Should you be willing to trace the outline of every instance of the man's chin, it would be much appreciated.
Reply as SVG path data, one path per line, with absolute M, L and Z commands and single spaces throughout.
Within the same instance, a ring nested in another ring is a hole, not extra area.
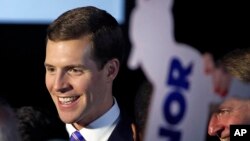
M 63 114 L 59 114 L 59 117 L 61 121 L 67 124 L 69 124 L 75 122 L 75 120 L 72 116 L 65 114 L 67 115 Z

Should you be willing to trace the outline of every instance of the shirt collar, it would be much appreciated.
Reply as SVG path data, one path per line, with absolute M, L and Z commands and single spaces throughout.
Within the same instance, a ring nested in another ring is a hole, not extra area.
M 89 140 L 92 141 L 99 141 L 102 139 L 107 140 L 110 135 L 118 122 L 120 111 L 119 107 L 115 98 L 114 99 L 114 105 L 105 113 L 100 117 L 92 122 L 86 127 L 80 130 L 80 132 L 84 137 L 87 141 Z M 70 136 L 76 129 L 70 124 L 66 124 L 66 128 Z

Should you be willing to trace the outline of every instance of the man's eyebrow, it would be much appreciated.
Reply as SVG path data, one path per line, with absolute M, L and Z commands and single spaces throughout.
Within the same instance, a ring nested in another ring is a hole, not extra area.
M 46 63 L 44 63 L 44 66 L 47 67 L 52 67 L 54 66 Z
M 66 68 L 74 68 L 75 67 L 80 68 L 84 68 L 85 70 L 86 66 L 85 65 L 79 64 L 73 64 L 71 65 L 67 65 Z
M 68 69 L 72 68 L 78 68 L 87 69 L 87 67 L 85 65 L 81 64 L 71 64 L 73 65 L 68 65 L 63 67 Z M 45 63 L 44 66 L 47 67 L 55 67 L 53 65 Z

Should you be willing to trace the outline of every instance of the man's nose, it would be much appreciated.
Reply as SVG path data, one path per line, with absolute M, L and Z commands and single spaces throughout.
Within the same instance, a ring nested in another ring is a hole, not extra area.
M 224 128 L 223 124 L 221 124 L 220 119 L 217 119 L 219 118 L 215 115 L 212 115 L 209 122 L 208 129 L 208 133 L 211 137 L 212 136 L 220 135 L 222 131 Z
M 67 90 L 69 86 L 68 79 L 66 75 L 62 73 L 58 73 L 55 78 L 53 88 L 56 92 L 63 92 L 67 91 Z

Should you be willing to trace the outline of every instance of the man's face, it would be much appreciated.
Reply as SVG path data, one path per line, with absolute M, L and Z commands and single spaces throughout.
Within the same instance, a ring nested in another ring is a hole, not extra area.
M 46 86 L 54 102 L 60 117 L 63 122 L 68 123 L 79 123 L 83 126 L 89 123 L 102 114 L 103 110 L 109 102 L 112 98 L 112 94 L 108 88 L 110 87 L 106 80 L 106 74 L 105 69 L 98 70 L 96 63 L 92 60 L 90 56 L 91 46 L 89 39 L 85 37 L 76 40 L 60 41 L 55 42 L 50 40 L 49 39 L 47 43 L 45 63 L 46 71 Z
M 228 99 L 227 99 L 218 107 L 217 111 L 213 113 L 210 119 L 209 125 L 208 128 L 208 134 L 212 136 L 217 136 L 219 137 L 221 141 L 229 141 L 230 139 L 230 125 L 241 124 L 250 124 L 250 100 L 235 98 L 230 98 Z

